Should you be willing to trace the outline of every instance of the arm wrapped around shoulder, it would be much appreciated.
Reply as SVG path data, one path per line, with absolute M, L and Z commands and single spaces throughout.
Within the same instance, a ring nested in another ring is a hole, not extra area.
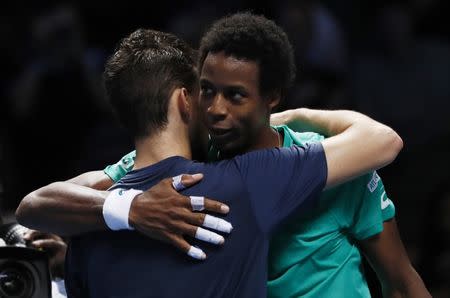
M 344 110 L 328 111 L 305 109 L 301 109 L 296 112 L 301 116 L 302 121 L 314 126 L 325 135 L 330 136 L 322 142 L 326 156 L 328 167 L 328 174 L 327 187 L 339 184 L 366 173 L 380 168 L 392 162 L 403 147 L 403 141 L 393 129 L 385 125 L 374 120 L 367 116 L 357 112 Z

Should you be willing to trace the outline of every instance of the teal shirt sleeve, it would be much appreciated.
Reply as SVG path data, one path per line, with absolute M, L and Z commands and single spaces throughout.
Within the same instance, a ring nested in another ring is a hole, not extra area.
M 395 215 L 395 207 L 393 203 L 389 198 L 387 194 L 383 183 L 381 179 L 376 172 L 372 172 L 372 177 L 367 186 L 370 192 L 374 193 L 376 197 L 379 196 L 380 200 L 380 205 L 382 216 L 383 221 L 391 220 Z
M 382 181 L 376 171 L 355 179 L 332 189 L 324 192 L 322 198 L 325 204 L 331 204 L 336 207 L 333 211 L 339 223 L 349 230 L 356 239 L 365 239 L 379 233 L 383 230 L 383 222 L 392 219 L 395 215 L 395 207 L 392 201 L 388 198 Z M 290 135 L 296 144 L 303 144 L 322 141 L 325 137 L 313 132 L 293 133 L 289 130 Z M 333 203 L 332 200 L 338 200 Z
M 134 166 L 134 162 L 136 155 L 136 151 L 134 150 L 124 156 L 116 163 L 112 165 L 108 165 L 104 170 L 104 173 L 107 175 L 115 182 L 119 181 L 121 178 L 125 176 L 128 172 L 132 170 Z
M 383 222 L 395 217 L 395 208 L 392 202 L 387 196 L 381 179 L 376 172 L 372 172 L 346 183 L 331 190 L 330 191 L 338 194 L 341 201 L 334 210 L 338 222 L 346 228 L 353 237 L 358 240 L 363 240 L 382 232 L 383 228 Z
M 294 143 L 300 145 L 304 145 L 308 143 L 317 142 L 319 142 L 325 139 L 325 137 L 317 133 L 311 132 L 305 132 L 299 133 L 295 132 L 294 134 L 291 134 Z

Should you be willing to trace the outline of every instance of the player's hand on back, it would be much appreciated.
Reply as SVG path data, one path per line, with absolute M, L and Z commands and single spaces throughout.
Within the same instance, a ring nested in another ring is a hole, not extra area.
M 212 229 L 224 233 L 230 233 L 232 229 L 232 225 L 228 222 L 220 218 L 201 212 L 201 211 L 225 214 L 229 213 L 229 207 L 222 203 L 208 198 L 193 196 L 185 196 L 177 192 L 198 183 L 203 178 L 203 174 L 197 174 L 191 175 L 186 174 L 163 180 L 148 190 L 136 196 L 132 202 L 129 214 L 129 223 L 131 227 L 149 237 L 169 243 L 196 259 L 204 259 L 207 257 L 201 249 L 190 245 L 183 236 L 194 237 L 203 241 L 219 245 L 223 244 L 224 240 L 223 236 L 204 228 Z

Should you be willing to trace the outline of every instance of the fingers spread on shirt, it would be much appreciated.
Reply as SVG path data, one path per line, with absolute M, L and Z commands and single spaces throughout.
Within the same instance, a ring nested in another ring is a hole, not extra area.
M 231 223 L 221 218 L 202 213 L 193 213 L 186 209 L 184 216 L 181 218 L 187 222 L 193 225 L 197 226 L 201 226 L 222 232 L 226 233 L 230 233 L 233 228 Z
M 190 197 L 185 197 L 184 201 L 182 205 L 190 210 L 195 211 L 205 211 L 217 213 L 226 214 L 229 212 L 229 208 L 227 205 L 217 201 L 213 200 L 212 199 L 200 196 L 188 196 Z
M 218 234 L 208 230 L 181 222 L 179 223 L 178 223 L 176 227 L 178 231 L 177 232 L 196 238 L 202 241 L 208 242 L 214 244 L 223 244 L 225 240 L 224 241 L 224 237 Z
M 179 235 L 170 234 L 172 235 L 167 235 L 167 236 L 174 246 L 176 247 L 191 257 L 199 260 L 203 260 L 206 259 L 206 255 L 200 248 L 190 245 L 184 238 Z

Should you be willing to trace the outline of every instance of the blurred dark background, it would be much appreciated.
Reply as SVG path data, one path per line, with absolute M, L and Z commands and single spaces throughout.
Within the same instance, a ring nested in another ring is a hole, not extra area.
M 435 297 L 450 297 L 450 196 L 449 183 L 450 149 L 450 32 L 449 1 L 432 0 L 394 1 L 327 0 L 291 1 L 224 1 L 217 3 L 202 0 L 152 2 L 122 1 L 43 2 L 26 4 L 17 1 L 0 12 L 1 53 L 0 92 L 4 112 L 0 118 L 0 213 L 4 219 L 11 215 L 25 194 L 52 181 L 63 180 L 89 170 L 102 169 L 132 149 L 132 142 L 116 123 L 106 104 L 101 85 L 103 64 L 119 39 L 141 26 L 172 32 L 187 40 L 196 48 L 203 32 L 214 19 L 239 10 L 250 10 L 273 19 L 286 30 L 295 48 L 298 67 L 297 81 L 282 109 L 300 107 L 353 109 L 367 114 L 397 130 L 405 142 L 404 150 L 395 162 L 380 172 L 390 197 L 397 207 L 397 219 L 402 237 L 414 265 Z M 368 271 L 375 297 L 379 294 L 373 273 Z

